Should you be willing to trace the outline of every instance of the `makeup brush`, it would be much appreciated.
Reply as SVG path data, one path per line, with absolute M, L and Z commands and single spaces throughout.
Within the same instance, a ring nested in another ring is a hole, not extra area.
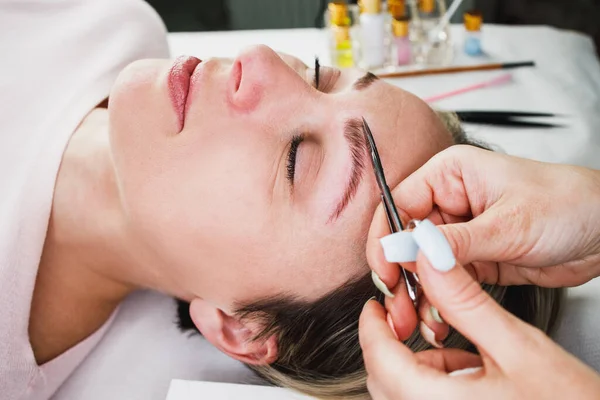
M 477 90 L 507 83 L 511 81 L 512 77 L 511 73 L 504 73 L 504 74 L 495 78 L 486 81 L 473 84 L 450 91 L 429 97 L 424 99 L 426 102 L 430 103 L 442 100 L 447 98 Z
M 377 76 L 381 78 L 397 78 L 444 74 L 479 71 L 506 69 L 512 69 L 524 67 L 535 67 L 535 61 L 526 61 L 524 62 L 494 63 L 463 66 L 454 66 L 438 68 L 410 70 L 401 71 L 376 73 Z

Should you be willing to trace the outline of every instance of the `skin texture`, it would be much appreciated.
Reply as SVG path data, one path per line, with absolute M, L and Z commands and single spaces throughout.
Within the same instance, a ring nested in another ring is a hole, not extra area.
M 153 289 L 192 302 L 191 315 L 201 332 L 220 349 L 245 362 L 267 363 L 277 355 L 274 341 L 251 345 L 246 342 L 257 327 L 236 320 L 231 314 L 238 304 L 285 292 L 310 302 L 368 270 L 364 251 L 368 230 L 379 196 L 369 160 L 365 157 L 366 169 L 353 199 L 337 220 L 329 219 L 344 190 L 350 170 L 350 153 L 343 135 L 343 122 L 348 118 L 366 117 L 375 137 L 390 186 L 394 186 L 438 152 L 452 144 L 450 136 L 431 109 L 417 97 L 379 80 L 360 92 L 351 87 L 365 72 L 321 69 L 321 92 L 312 87 L 313 72 L 295 58 L 279 55 L 264 45 L 243 51 L 236 60 L 209 59 L 200 64 L 201 73 L 192 87 L 183 130 L 170 100 L 167 79 L 173 60 L 143 60 L 130 65 L 121 73 L 111 92 L 108 109 L 94 109 L 73 137 L 65 153 L 57 181 L 52 214 L 32 308 L 30 334 L 38 361 L 50 359 L 98 328 L 125 295 L 138 288 Z M 286 161 L 291 139 L 298 132 L 306 136 L 297 153 L 295 182 L 292 189 L 286 179 Z M 68 337 L 50 345 L 38 339 L 55 330 L 55 338 Z M 241 67 L 241 82 L 237 88 L 231 74 L 234 66 Z

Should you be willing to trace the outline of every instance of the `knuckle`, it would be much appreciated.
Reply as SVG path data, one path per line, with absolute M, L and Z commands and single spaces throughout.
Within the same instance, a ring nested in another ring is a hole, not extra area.
M 448 300 L 448 304 L 456 311 L 463 311 L 467 312 L 480 310 L 488 307 L 496 303 L 488 294 L 484 292 L 479 283 L 472 279 L 468 279 L 463 283 L 456 286 Z
M 470 248 L 472 241 L 471 235 L 468 229 L 462 229 L 458 227 L 463 225 L 447 225 L 441 227 L 441 228 L 447 239 L 454 254 L 461 263 L 469 262 L 471 260 L 465 260 L 464 255 L 465 251 Z

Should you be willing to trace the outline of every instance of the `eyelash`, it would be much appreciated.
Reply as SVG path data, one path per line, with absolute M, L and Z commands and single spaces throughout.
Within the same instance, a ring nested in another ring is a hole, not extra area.
M 293 186 L 294 182 L 296 162 L 297 153 L 299 146 L 304 140 L 304 135 L 295 135 L 292 139 L 290 145 L 290 149 L 288 153 L 286 168 L 287 172 L 287 178 L 291 186 Z M 319 87 L 320 71 L 320 67 L 319 58 L 315 56 L 315 65 L 314 86 L 318 91 Z
M 296 162 L 297 152 L 300 145 L 304 139 L 304 135 L 295 135 L 292 139 L 290 146 L 290 149 L 288 153 L 287 162 L 287 178 L 291 186 L 293 186 L 294 182 Z
M 314 70 L 315 70 L 314 86 L 318 91 L 319 89 L 320 67 L 319 58 L 317 57 L 315 57 L 315 66 Z

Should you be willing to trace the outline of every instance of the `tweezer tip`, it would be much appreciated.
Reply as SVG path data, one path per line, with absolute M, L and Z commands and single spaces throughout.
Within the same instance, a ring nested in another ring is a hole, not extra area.
M 370 139 L 368 140 L 371 141 L 372 140 L 372 136 L 369 125 L 367 123 L 365 118 L 364 117 L 360 117 L 362 118 L 363 126 L 363 131 L 366 137 Z

